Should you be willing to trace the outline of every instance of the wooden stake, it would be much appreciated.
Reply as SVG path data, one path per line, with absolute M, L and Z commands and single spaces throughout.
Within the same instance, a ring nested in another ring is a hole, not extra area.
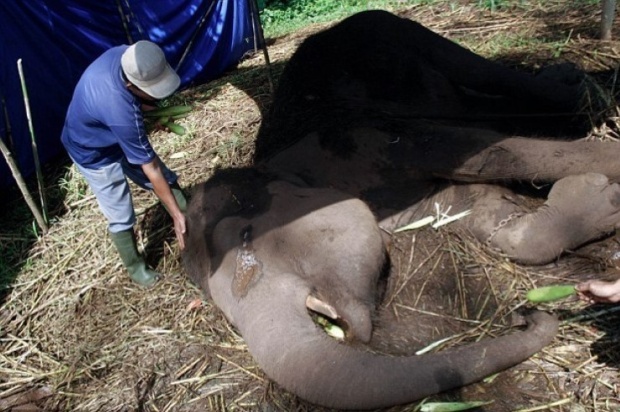
M 23 195 L 26 202 L 33 214 L 39 226 L 44 234 L 49 230 L 46 222 L 29 192 L 25 182 L 12 156 L 10 151 L 2 139 L 0 137 L 0 149 L 6 161 L 19 188 Z
M 25 107 L 31 139 L 34 162 L 38 185 L 43 217 L 45 223 L 47 224 L 47 204 L 44 189 L 44 181 L 39 160 L 37 144 L 35 138 L 31 113 L 28 96 L 22 64 L 22 60 L 21 58 L 17 60 L 18 71 L 20 78 Z

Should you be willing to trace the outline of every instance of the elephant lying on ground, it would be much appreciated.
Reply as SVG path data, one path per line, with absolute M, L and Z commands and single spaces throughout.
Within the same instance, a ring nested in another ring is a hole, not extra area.
M 189 206 L 184 265 L 192 280 L 200 285 L 242 335 L 258 365 L 278 384 L 310 402 L 339 409 L 372 409 L 410 402 L 436 393 L 474 382 L 525 360 L 554 339 L 558 321 L 549 314 L 535 311 L 527 316 L 527 328 L 515 333 L 432 354 L 400 357 L 381 355 L 362 348 L 373 334 L 373 314 L 380 302 L 379 279 L 389 271 L 390 262 L 386 240 L 395 228 L 430 214 L 436 204 L 451 205 L 453 213 L 472 209 L 470 214 L 456 223 L 490 246 L 521 262 L 536 264 L 552 261 L 565 251 L 614 231 L 620 221 L 620 187 L 615 182 L 620 176 L 620 144 L 519 137 L 530 131 L 549 130 L 554 124 L 570 130 L 580 122 L 575 112 L 586 90 L 577 76 L 569 82 L 517 72 L 481 58 L 413 22 L 378 10 L 354 15 L 334 27 L 308 38 L 292 57 L 282 75 L 272 107 L 257 137 L 254 167 L 221 171 L 196 189 Z M 554 183 L 544 206 L 529 211 L 507 187 L 511 181 Z M 335 319 L 346 330 L 346 343 L 331 339 L 312 321 L 310 311 Z

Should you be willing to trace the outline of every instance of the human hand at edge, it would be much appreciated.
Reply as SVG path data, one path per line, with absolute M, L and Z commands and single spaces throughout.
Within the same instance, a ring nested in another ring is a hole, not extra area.
M 185 246 L 184 239 L 184 235 L 186 231 L 186 221 L 185 217 L 182 213 L 180 216 L 174 218 L 173 217 L 175 234 L 179 243 L 179 246 L 181 250 L 183 250 Z
M 620 302 L 620 279 L 614 281 L 591 280 L 581 283 L 576 286 L 576 290 L 578 291 L 580 299 L 589 303 L 616 303 Z
M 159 198 L 173 220 L 175 234 L 179 242 L 179 245 L 182 251 L 185 247 L 184 236 L 186 229 L 186 221 L 185 216 L 179 207 L 169 185 L 163 175 L 161 168 L 160 162 L 158 157 L 155 157 L 151 162 L 141 165 L 142 169 L 149 180 L 152 183 L 154 192 Z

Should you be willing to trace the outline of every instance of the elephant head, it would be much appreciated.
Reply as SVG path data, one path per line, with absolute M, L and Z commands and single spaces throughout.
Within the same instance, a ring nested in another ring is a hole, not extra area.
M 370 409 L 411 402 L 433 394 L 473 382 L 523 361 L 549 343 L 556 333 L 557 321 L 550 315 L 540 312 L 530 315 L 525 330 L 438 353 L 404 357 L 380 355 L 329 337 L 312 319 L 311 312 L 315 311 L 333 319 L 345 329 L 348 341 L 368 342 L 372 333 L 372 320 L 378 297 L 377 283 L 389 262 L 381 231 L 374 216 L 365 203 L 342 192 L 327 188 L 311 188 L 251 169 L 223 172 L 196 188 L 188 209 L 186 243 L 183 258 L 186 269 L 192 280 L 204 289 L 244 338 L 254 359 L 270 378 L 289 391 L 313 403 L 341 409 Z

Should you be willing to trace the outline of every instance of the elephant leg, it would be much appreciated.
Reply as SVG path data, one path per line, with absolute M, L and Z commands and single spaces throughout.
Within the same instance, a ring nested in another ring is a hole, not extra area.
M 369 37 L 383 36 L 386 44 L 399 44 L 399 54 L 412 54 L 427 61 L 435 69 L 455 84 L 490 95 L 500 95 L 551 107 L 575 110 L 578 106 L 583 90 L 580 86 L 577 76 L 573 75 L 572 85 L 544 76 L 535 76 L 529 73 L 517 71 L 486 59 L 413 21 L 401 18 L 381 10 L 358 14 L 343 22 L 341 31 L 358 27 L 367 32 Z
M 566 250 L 570 250 L 609 233 L 620 227 L 620 184 L 610 183 L 604 175 L 593 173 L 588 173 L 564 178 L 554 184 L 545 203 L 535 211 L 528 213 L 511 200 L 509 195 L 501 190 L 487 191 L 486 195 L 477 199 L 472 208 L 471 216 L 464 222 L 477 238 L 491 246 L 500 250 L 516 261 L 528 264 L 541 264 L 550 262 Z
M 515 261 L 527 264 L 543 264 L 552 261 L 565 251 L 570 250 L 608 234 L 620 227 L 620 184 L 610 183 L 606 176 L 594 172 L 565 177 L 554 184 L 545 203 L 533 211 L 526 208 L 513 192 L 501 186 L 486 184 L 464 184 L 447 186 L 422 202 L 382 220 L 380 226 L 389 232 L 409 223 L 434 214 L 436 206 L 445 211 L 450 208 L 449 215 L 471 210 L 470 214 L 454 223 L 490 247 L 499 250 Z
M 513 180 L 539 182 L 553 182 L 570 175 L 592 172 L 604 174 L 614 181 L 620 180 L 620 145 L 612 142 L 561 141 L 516 137 L 507 137 L 488 130 L 448 127 L 440 127 L 426 130 L 412 130 L 408 139 L 401 139 L 401 143 L 391 145 L 392 157 L 402 159 L 408 156 L 410 164 L 433 176 L 466 182 L 479 183 Z

